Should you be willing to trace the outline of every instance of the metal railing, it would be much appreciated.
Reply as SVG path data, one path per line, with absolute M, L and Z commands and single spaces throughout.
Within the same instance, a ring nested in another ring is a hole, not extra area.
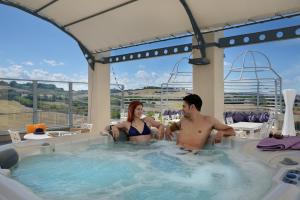
M 46 123 L 49 128 L 65 128 L 79 126 L 88 121 L 88 84 L 84 82 L 48 81 L 40 80 L 14 79 L 0 78 L 0 134 L 7 134 L 7 129 L 21 130 L 25 129 L 26 124 L 35 123 Z M 163 109 L 181 109 L 182 98 L 187 92 L 191 91 L 191 84 L 189 83 L 180 88 L 177 82 L 174 86 L 171 82 L 167 85 L 162 85 L 162 88 L 156 88 L 152 94 L 145 95 L 145 92 L 138 90 L 124 90 L 124 86 L 120 87 L 120 85 L 112 84 L 110 93 L 111 97 L 111 119 L 120 119 L 122 113 L 126 112 L 129 103 L 133 100 L 139 100 L 143 102 L 146 115 L 157 113 L 161 113 Z M 251 110 L 256 108 L 257 104 L 256 102 L 257 98 L 252 98 L 250 93 L 246 98 L 240 93 L 232 95 L 232 93 L 225 93 L 225 105 L 234 104 L 242 108 L 246 104 L 245 99 L 249 101 L 248 103 L 253 105 Z M 260 101 L 264 101 L 266 105 L 274 106 L 274 97 L 261 96 Z M 296 99 L 295 104 L 295 111 L 300 111 L 300 101 Z M 284 105 L 281 95 L 278 98 L 278 104 L 282 103 Z
M 274 109 L 277 111 L 282 112 L 282 97 L 281 93 L 282 89 L 282 79 L 278 73 L 274 70 L 272 66 L 269 58 L 264 54 L 260 52 L 256 51 L 245 51 L 236 57 L 231 66 L 229 71 L 224 79 L 224 89 L 225 93 L 224 97 L 225 105 L 230 104 L 232 105 L 237 104 L 245 104 L 241 107 L 244 109 L 253 109 L 253 106 L 256 106 L 256 110 L 261 109 Z M 248 104 L 249 108 L 245 108 Z M 232 106 L 231 107 L 228 109 L 232 109 Z
M 21 79 L 0 78 L 0 134 L 6 134 L 8 129 L 20 130 L 21 131 L 25 129 L 26 124 L 35 123 L 46 123 L 48 128 L 68 128 L 80 125 L 87 122 L 88 110 L 88 83 L 84 82 L 52 81 L 39 80 Z M 114 84 L 111 84 L 111 97 L 117 99 L 117 103 L 112 102 L 112 109 L 119 113 L 122 108 L 124 111 L 124 86 L 118 87 Z M 113 93 L 115 87 L 123 89 L 118 91 L 118 94 Z

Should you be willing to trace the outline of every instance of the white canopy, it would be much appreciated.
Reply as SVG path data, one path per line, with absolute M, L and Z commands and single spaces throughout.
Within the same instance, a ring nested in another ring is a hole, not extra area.
M 171 35 L 178 35 L 193 31 L 191 24 L 185 10 L 179 0 L 80 0 L 8 0 L 7 2 L 15 3 L 41 16 L 49 19 L 73 35 L 91 52 L 106 50 L 117 47 L 167 37 Z M 261 20 L 271 18 L 275 16 L 295 13 L 300 11 L 300 0 L 186 0 L 201 30 L 205 30 L 249 22 L 249 20 Z

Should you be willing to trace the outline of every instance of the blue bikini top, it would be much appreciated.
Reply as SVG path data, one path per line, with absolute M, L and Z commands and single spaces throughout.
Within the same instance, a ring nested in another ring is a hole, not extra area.
M 131 125 L 129 131 L 128 130 L 128 135 L 129 137 L 136 136 L 145 135 L 149 135 L 151 134 L 151 130 L 150 129 L 144 121 L 144 127 L 142 133 L 139 132 L 136 128 Z

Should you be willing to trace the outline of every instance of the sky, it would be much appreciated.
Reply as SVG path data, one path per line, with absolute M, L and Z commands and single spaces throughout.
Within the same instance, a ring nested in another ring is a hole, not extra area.
M 87 82 L 88 78 L 88 65 L 80 49 L 77 44 L 73 39 L 63 32 L 49 23 L 14 8 L 0 4 L 0 78 L 17 78 L 62 81 L 72 81 Z M 161 57 L 127 62 L 112 64 L 111 77 L 111 82 L 115 84 L 115 76 L 119 84 L 124 84 L 126 89 L 133 88 L 140 88 L 146 86 L 159 86 L 163 83 L 167 82 L 176 63 L 180 71 L 186 71 L 191 72 L 192 66 L 187 63 L 187 58 L 190 54 L 180 54 L 178 55 Z M 283 88 L 295 88 L 300 95 L 300 38 L 296 39 L 272 42 L 229 48 L 224 49 L 224 75 L 226 75 L 236 57 L 248 50 L 261 52 L 268 56 L 271 62 L 273 69 L 282 77 L 283 83 Z M 300 17 L 294 17 L 294 18 L 266 23 L 225 31 L 223 36 L 229 36 L 271 29 L 296 25 L 300 25 Z M 146 45 L 132 48 L 113 51 L 111 55 L 115 55 L 149 49 L 186 43 L 190 43 L 192 38 L 184 38 L 184 39 L 169 41 L 157 44 Z M 257 63 L 262 64 L 266 61 L 262 60 Z

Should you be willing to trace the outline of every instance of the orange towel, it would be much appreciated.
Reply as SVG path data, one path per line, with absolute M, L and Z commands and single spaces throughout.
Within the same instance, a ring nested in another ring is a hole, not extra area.
M 40 123 L 36 124 L 30 124 L 26 125 L 26 132 L 29 133 L 34 133 L 37 128 L 41 128 L 45 131 L 46 131 L 46 127 L 47 128 L 45 124 L 46 123 Z

